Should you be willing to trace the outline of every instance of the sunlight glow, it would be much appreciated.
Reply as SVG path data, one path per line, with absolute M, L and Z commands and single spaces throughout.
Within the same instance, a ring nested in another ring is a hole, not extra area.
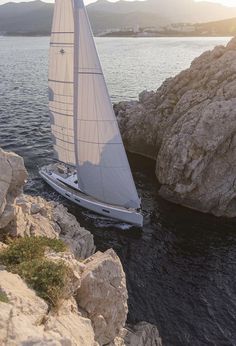
M 219 3 L 228 6 L 235 6 L 236 8 L 236 0 L 208 0 L 208 1 L 216 3 Z M 85 4 L 87 4 L 97 1 L 95 0 L 84 0 Z M 0 5 L 1 5 L 5 3 L 10 2 L 10 0 L 0 0 Z M 29 1 L 33 1 L 31 0 L 11 0 L 11 2 L 18 2 Z M 42 1 L 49 2 L 54 2 L 54 0 L 44 0 Z M 112 2 L 118 1 L 116 0 L 108 0 Z M 203 0 L 194 0 L 197 1 L 205 1 Z M 134 1 L 132 0 L 125 0 L 128 1 Z M 140 0 L 138 1 L 142 1 L 144 0 Z

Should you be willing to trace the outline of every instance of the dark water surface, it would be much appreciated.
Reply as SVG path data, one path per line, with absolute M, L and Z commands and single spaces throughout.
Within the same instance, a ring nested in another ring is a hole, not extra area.
M 120 225 L 114 224 L 103 218 L 98 218 L 89 212 L 77 208 L 61 198 L 41 181 L 38 175 L 38 168 L 52 161 L 53 155 L 47 105 L 47 56 L 48 38 L 0 38 L 0 146 L 7 150 L 12 150 L 24 157 L 30 177 L 26 190 L 27 193 L 36 194 L 65 203 L 77 217 L 80 223 L 94 234 L 97 249 L 105 250 L 111 247 L 115 249 L 122 261 L 126 273 L 129 293 L 129 323 L 135 323 L 143 320 L 157 324 L 165 346 L 197 346 L 208 345 L 223 346 L 236 345 L 236 222 L 201 214 L 163 201 L 157 196 L 158 187 L 154 174 L 154 162 L 135 156 L 129 157 L 137 187 L 142 197 L 145 216 L 145 224 L 142 232 Z M 98 40 L 98 46 L 108 79 L 113 100 L 132 98 L 147 84 L 147 88 L 154 88 L 166 77 L 173 75 L 183 68 L 187 67 L 192 59 L 203 51 L 227 40 L 219 38 L 209 39 L 180 39 L 104 39 Z M 139 56 L 139 61 L 134 63 L 135 56 Z M 174 53 L 176 58 L 171 61 Z

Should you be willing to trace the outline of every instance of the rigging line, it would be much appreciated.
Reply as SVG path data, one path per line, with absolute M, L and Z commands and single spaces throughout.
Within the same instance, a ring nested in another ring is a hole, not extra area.
M 78 73 L 79 61 L 79 51 L 80 29 L 80 23 L 79 19 L 80 14 L 79 5 L 77 0 L 71 0 L 72 8 L 73 8 L 74 26 L 74 108 L 74 137 L 75 147 L 74 145 L 75 155 L 75 159 L 77 171 L 77 178 L 79 182 L 79 175 L 78 171 L 79 167 L 78 148 L 78 127 L 77 129 L 78 124 L 77 120 L 78 116 L 78 105 L 79 77 Z M 82 184 L 83 186 L 83 181 Z

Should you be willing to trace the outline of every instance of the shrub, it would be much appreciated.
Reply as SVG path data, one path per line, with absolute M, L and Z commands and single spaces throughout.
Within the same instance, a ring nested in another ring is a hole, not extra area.
M 9 303 L 9 300 L 6 294 L 4 294 L 6 293 L 0 290 L 0 302 L 7 303 Z
M 11 241 L 8 247 L 0 253 L 0 263 L 5 265 L 8 271 L 20 275 L 32 289 L 34 289 L 39 296 L 47 301 L 50 306 L 57 307 L 61 300 L 70 296 L 74 292 L 70 292 L 73 276 L 71 269 L 62 261 L 56 263 L 45 258 L 44 254 L 46 249 L 49 248 L 57 252 L 63 252 L 68 248 L 61 240 L 42 237 L 37 238 L 35 237 L 28 237 L 26 238 L 22 238 Z
M 46 248 L 50 248 L 56 252 L 62 252 L 66 250 L 66 246 L 61 240 L 55 239 L 51 239 L 44 237 L 27 237 L 25 238 L 21 238 L 11 241 L 8 248 L 0 253 L 0 262 L 7 266 L 16 265 L 28 261 L 35 259 L 43 258 Z
M 74 292 L 69 292 L 69 289 L 73 274 L 70 268 L 62 261 L 56 263 L 46 259 L 34 259 L 34 260 L 21 263 L 21 264 L 11 267 L 12 272 L 21 276 L 31 288 L 35 290 L 37 294 L 48 302 L 50 306 L 57 307 L 59 303 Z

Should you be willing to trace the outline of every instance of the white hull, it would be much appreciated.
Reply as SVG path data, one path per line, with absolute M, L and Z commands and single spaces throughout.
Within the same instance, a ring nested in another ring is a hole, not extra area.
M 117 206 L 109 205 L 105 203 L 96 200 L 80 191 L 77 186 L 70 186 L 65 178 L 51 170 L 52 165 L 47 167 L 43 167 L 39 172 L 40 176 L 55 190 L 64 197 L 83 208 L 90 210 L 98 214 L 130 224 L 139 227 L 143 227 L 143 216 L 137 211 L 132 209 L 128 209 Z

